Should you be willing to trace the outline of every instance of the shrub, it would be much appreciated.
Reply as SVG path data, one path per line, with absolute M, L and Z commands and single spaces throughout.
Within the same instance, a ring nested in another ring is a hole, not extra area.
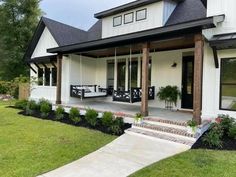
M 28 104 L 28 100 L 18 100 L 15 104 L 15 106 L 16 108 L 26 110 L 27 104 Z
M 209 145 L 211 147 L 223 148 L 222 147 L 222 142 L 221 138 L 223 137 L 223 130 L 220 124 L 214 123 L 211 127 L 209 131 L 203 138 L 203 140 L 204 144 Z
M 31 100 L 29 101 L 28 102 L 26 108 L 26 114 L 29 115 L 33 115 L 35 111 L 39 110 L 38 109 L 38 104 L 35 102 L 37 101 Z
M 188 126 L 191 127 L 196 127 L 197 126 L 197 122 L 194 120 L 189 120 L 187 123 Z
M 89 125 L 93 126 L 94 128 L 97 124 L 97 122 L 98 112 L 92 109 L 87 109 L 86 111 L 85 118 Z
M 52 111 L 52 107 L 51 103 L 47 100 L 43 99 L 40 99 L 39 103 L 40 109 L 41 117 L 44 118 L 48 117 L 49 113 Z
M 69 117 L 72 122 L 76 124 L 80 122 L 81 120 L 80 115 L 80 111 L 76 108 L 71 108 L 69 113 Z
M 234 123 L 230 128 L 228 134 L 229 137 L 235 139 L 236 139 L 236 123 Z
M 234 120 L 233 118 L 228 115 L 220 115 L 218 116 L 222 119 L 221 120 L 220 124 L 224 132 L 224 135 L 228 135 L 229 133 L 229 129 L 233 126 Z
M 113 113 L 109 112 L 104 112 L 104 113 L 101 120 L 102 121 L 102 125 L 108 127 L 110 127 L 112 125 L 114 116 L 113 117 Z
M 119 117 L 117 117 L 113 122 L 113 123 L 110 127 L 109 129 L 112 134 L 117 135 L 121 135 L 123 133 L 124 123 L 123 118 Z
M 55 109 L 56 120 L 62 120 L 64 118 L 64 114 L 65 110 L 62 106 L 58 106 L 56 110 Z

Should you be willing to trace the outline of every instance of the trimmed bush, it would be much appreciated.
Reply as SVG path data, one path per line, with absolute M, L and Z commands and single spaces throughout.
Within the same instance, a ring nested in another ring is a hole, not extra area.
M 113 113 L 109 112 L 104 112 L 101 120 L 102 121 L 102 125 L 108 127 L 109 127 L 113 124 L 113 120 L 114 118 Z
M 26 110 L 27 104 L 28 104 L 28 100 L 18 100 L 15 104 L 15 106 L 17 109 L 21 109 Z
M 220 124 L 224 132 L 224 135 L 228 135 L 229 133 L 229 129 L 233 126 L 234 122 L 234 118 L 233 118 L 228 115 L 220 115 L 218 116 L 222 119 L 221 120 Z
M 90 126 L 95 127 L 96 126 L 98 121 L 97 122 L 98 112 L 92 109 L 87 109 L 86 111 L 85 118 L 89 125 L 92 125 Z
M 44 118 L 48 117 L 49 113 L 52 111 L 52 107 L 51 103 L 47 100 L 43 99 L 40 99 L 39 103 L 40 109 L 41 117 Z
M 221 138 L 223 137 L 224 133 L 223 129 L 221 125 L 216 123 L 213 123 L 211 127 L 210 128 L 209 132 L 203 137 L 203 144 L 204 142 L 207 146 L 208 145 L 213 148 L 213 147 L 222 148 L 222 142 Z
M 228 134 L 229 137 L 233 139 L 236 139 L 236 123 L 234 123 L 230 128 Z
M 56 110 L 55 111 L 56 120 L 62 120 L 64 118 L 64 114 L 65 110 L 62 106 L 58 106 Z
M 111 128 L 109 128 L 111 133 L 114 135 L 121 135 L 123 133 L 124 123 L 123 118 L 121 117 L 117 117 L 113 122 L 113 124 L 109 127 Z
M 37 101 L 31 100 L 29 101 L 28 102 L 26 108 L 26 114 L 29 115 L 33 115 L 35 112 L 36 111 L 38 110 L 38 104 L 35 102 Z
M 80 122 L 81 120 L 80 115 L 80 111 L 76 108 L 71 108 L 69 113 L 69 117 L 72 122 L 76 124 Z

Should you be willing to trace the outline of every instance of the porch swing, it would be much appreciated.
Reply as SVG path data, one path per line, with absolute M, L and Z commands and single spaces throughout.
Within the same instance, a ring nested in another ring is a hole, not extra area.
M 81 100 L 85 99 L 94 98 L 103 97 L 107 97 L 107 89 L 98 87 L 97 85 L 83 85 L 82 80 L 83 76 L 82 75 L 82 59 L 80 54 L 80 77 L 81 85 L 71 85 L 70 91 L 70 95 L 71 97 L 80 98 Z

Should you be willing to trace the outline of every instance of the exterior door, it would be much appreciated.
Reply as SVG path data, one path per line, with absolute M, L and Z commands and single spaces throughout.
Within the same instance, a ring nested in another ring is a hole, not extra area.
M 194 74 L 194 56 L 190 56 L 186 57 L 183 57 L 183 61 L 182 76 L 182 108 L 185 109 L 193 109 L 193 92 Z

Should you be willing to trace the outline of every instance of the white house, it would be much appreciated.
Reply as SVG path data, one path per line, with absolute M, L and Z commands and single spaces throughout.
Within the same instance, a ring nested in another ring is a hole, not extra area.
M 25 57 L 31 68 L 31 76 L 39 79 L 39 85 L 32 85 L 31 99 L 46 98 L 58 104 L 79 104 L 89 99 L 98 99 L 104 102 L 127 102 L 123 104 L 131 104 L 140 105 L 141 114 L 148 116 L 148 108 L 165 108 L 165 104 L 156 97 L 159 88 L 169 85 L 176 86 L 181 90 L 182 95 L 177 104 L 176 110 L 192 111 L 194 119 L 200 123 L 202 119 L 215 118 L 219 114 L 227 114 L 236 117 L 236 0 L 139 0 L 95 14 L 98 21 L 87 31 L 82 30 L 42 17 L 27 51 Z

